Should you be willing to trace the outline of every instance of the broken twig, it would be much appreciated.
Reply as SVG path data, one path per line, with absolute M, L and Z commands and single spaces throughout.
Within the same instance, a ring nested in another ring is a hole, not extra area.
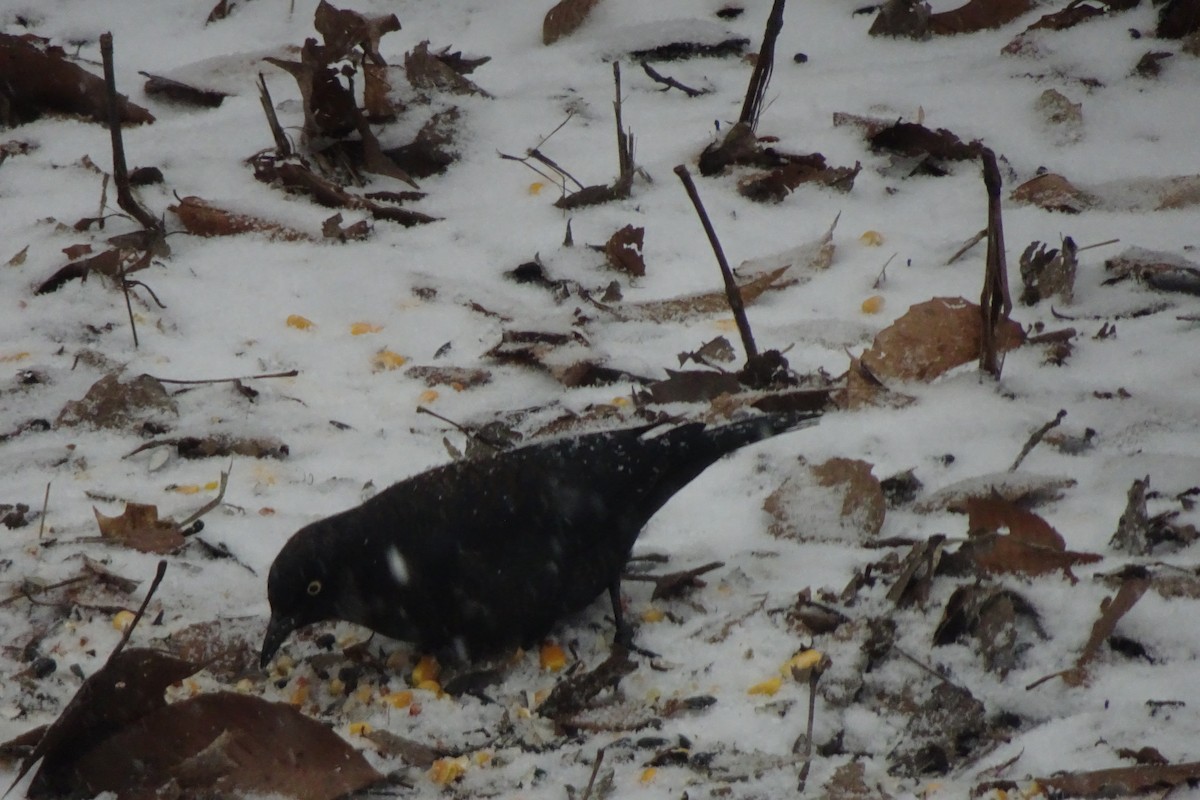
M 1054 419 L 1044 424 L 1031 435 L 1014 462 L 1009 469 L 1010 472 L 1015 472 L 1026 457 L 1032 450 L 1043 438 L 1049 431 L 1058 426 L 1068 413 L 1063 409 L 1059 411 Z

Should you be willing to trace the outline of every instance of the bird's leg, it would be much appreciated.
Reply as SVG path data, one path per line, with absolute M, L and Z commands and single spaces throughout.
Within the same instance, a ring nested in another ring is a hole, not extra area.
M 640 647 L 633 642 L 633 629 L 625 620 L 621 607 L 620 592 L 620 578 L 619 576 L 610 584 L 609 594 L 613 610 L 616 632 L 615 630 L 614 643 L 642 656 L 648 658 L 659 658 L 658 654 Z

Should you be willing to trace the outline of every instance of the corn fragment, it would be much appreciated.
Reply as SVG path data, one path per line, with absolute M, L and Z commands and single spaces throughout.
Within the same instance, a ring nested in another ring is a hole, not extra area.
M 859 237 L 859 241 L 864 245 L 874 247 L 881 246 L 885 241 L 883 234 L 874 230 L 867 230 Z
M 411 680 L 413 684 L 418 686 L 425 681 L 436 681 L 440 674 L 440 666 L 436 658 L 431 655 L 424 655 L 413 669 Z
M 406 690 L 402 690 L 384 695 L 380 698 L 382 702 L 386 703 L 394 708 L 401 709 L 408 707 L 413 702 L 413 695 L 411 691 Z
M 348 730 L 351 735 L 355 735 L 364 736 L 373 730 L 372 726 L 368 723 L 364 722 L 353 722 L 348 725 Z
M 351 335 L 358 336 L 377 333 L 383 330 L 383 326 L 374 323 L 364 322 L 356 322 L 351 325 L 350 330 Z
M 560 670 L 566 665 L 567 661 L 566 653 L 562 647 L 556 643 L 548 642 L 542 645 L 539 654 L 539 662 L 542 670 L 555 672 Z
M 430 780 L 437 785 L 445 786 L 461 778 L 469 765 L 469 761 L 466 755 L 452 758 L 448 757 L 435 760 L 428 773 Z
M 779 676 L 775 676 L 750 687 L 748 693 L 752 695 L 761 695 L 772 696 L 778 692 L 782 685 L 782 678 Z
M 657 769 L 653 767 L 647 767 L 641 774 L 639 780 L 642 784 L 647 784 L 654 780 L 657 772 Z
M 123 610 L 116 613 L 112 620 L 112 627 L 116 630 L 124 632 L 129 628 L 132 623 L 135 616 L 133 612 L 127 610 Z
M 310 320 L 298 314 L 292 314 L 287 317 L 286 322 L 287 326 L 299 330 L 309 330 L 314 327 L 314 323 Z
M 867 298 L 862 302 L 861 307 L 862 312 L 868 314 L 874 314 L 878 313 L 883 309 L 884 303 L 884 298 L 880 295 L 874 295 Z

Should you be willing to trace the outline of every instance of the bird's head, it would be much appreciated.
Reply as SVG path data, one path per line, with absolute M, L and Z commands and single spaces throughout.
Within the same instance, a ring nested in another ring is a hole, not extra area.
M 268 579 L 268 597 L 271 609 L 271 619 L 265 635 L 261 653 L 260 663 L 264 668 L 293 630 L 321 621 L 338 618 L 340 590 L 337 583 L 341 576 L 328 561 L 334 551 L 330 548 L 329 531 L 324 530 L 325 522 L 318 522 L 301 529 L 285 545 L 272 564 Z

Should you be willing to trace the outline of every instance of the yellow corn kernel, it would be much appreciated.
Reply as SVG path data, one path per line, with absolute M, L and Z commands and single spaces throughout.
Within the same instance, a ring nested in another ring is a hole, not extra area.
M 542 645 L 539 655 L 539 662 L 542 670 L 556 672 L 560 670 L 566 665 L 567 661 L 566 653 L 561 646 L 556 643 L 548 642 Z
M 372 366 L 376 371 L 393 370 L 400 368 L 407 363 L 408 358 L 392 351 L 384 347 L 373 355 L 372 360 Z
M 821 651 L 814 649 L 807 649 L 796 654 L 783 664 L 780 670 L 781 674 L 789 676 L 795 672 L 808 670 L 818 665 L 821 661 L 824 655 Z
M 884 303 L 884 298 L 880 295 L 874 295 L 867 298 L 862 302 L 861 307 L 862 312 L 868 314 L 874 314 L 878 313 L 883 309 Z
M 782 685 L 782 678 L 778 675 L 749 687 L 748 693 L 752 695 L 761 695 L 772 696 L 778 692 Z
M 339 696 L 343 694 L 346 687 L 344 682 L 340 679 L 335 677 L 330 680 L 328 686 L 329 691 L 332 695 Z
M 405 690 L 394 692 L 382 696 L 381 701 L 397 709 L 402 709 L 410 706 L 413 701 L 413 695 L 411 691 Z
M 529 185 L 527 190 L 529 194 L 535 196 L 539 194 L 545 188 L 545 184 L 542 182 L 534 182 Z
M 310 320 L 298 314 L 292 314 L 287 317 L 286 322 L 287 326 L 299 330 L 309 330 L 314 327 L 314 323 Z
M 493 752 L 485 750 L 475 751 L 472 757 L 472 759 L 477 766 L 485 766 L 490 763 L 493 757 Z
M 641 620 L 646 623 L 656 623 L 662 621 L 667 615 L 660 609 L 652 607 L 649 607 L 641 613 Z
M 867 230 L 859 237 L 859 241 L 866 246 L 877 247 L 882 245 L 885 240 L 883 234 L 874 230 Z
M 431 679 L 427 679 L 416 684 L 415 688 L 419 690 L 431 692 L 440 697 L 443 693 L 442 688 L 439 682 Z
M 293 692 L 288 700 L 289 704 L 299 707 L 308 701 L 309 693 L 309 686 L 305 683 L 300 683 Z
M 348 725 L 348 730 L 351 735 L 355 735 L 364 736 L 373 730 L 372 726 L 368 723 L 364 722 L 353 722 Z
M 126 610 L 121 610 L 115 614 L 112 620 L 112 627 L 116 630 L 124 632 L 130 627 L 135 617 L 133 612 Z
M 254 686 L 253 682 L 249 678 L 240 679 L 235 686 L 235 690 L 242 694 L 248 693 L 253 690 Z
M 418 399 L 421 404 L 428 404 L 432 403 L 438 399 L 439 393 L 433 389 L 427 389 L 420 394 Z
M 440 786 L 445 786 L 461 778 L 469 764 L 469 760 L 464 756 L 437 759 L 428 771 L 428 775 L 431 781 Z
M 359 702 L 365 703 L 369 703 L 373 696 L 373 692 L 371 686 L 364 684 L 355 689 L 354 696 Z
M 647 784 L 654 780 L 657 772 L 657 769 L 653 767 L 649 767 L 644 769 L 640 776 L 639 781 L 643 784 Z
M 434 656 L 430 655 L 424 655 L 413 669 L 411 680 L 413 684 L 418 686 L 425 681 L 436 681 L 440 674 L 440 666 Z
M 374 323 L 364 322 L 356 322 L 351 325 L 350 329 L 351 335 L 358 336 L 377 333 L 383 330 L 383 326 Z

